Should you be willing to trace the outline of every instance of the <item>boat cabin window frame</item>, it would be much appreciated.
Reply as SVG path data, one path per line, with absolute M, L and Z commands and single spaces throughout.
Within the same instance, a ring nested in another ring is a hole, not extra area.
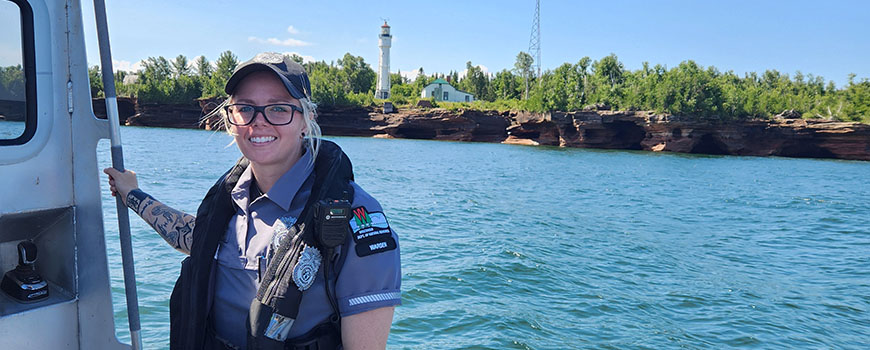
M 25 85 L 25 128 L 21 135 L 13 139 L 0 139 L 0 146 L 21 145 L 30 141 L 35 136 L 37 125 L 37 101 L 35 52 L 34 27 L 34 17 L 32 8 L 26 0 L 7 0 L 19 7 L 21 30 L 22 56 L 22 68 L 24 73 Z

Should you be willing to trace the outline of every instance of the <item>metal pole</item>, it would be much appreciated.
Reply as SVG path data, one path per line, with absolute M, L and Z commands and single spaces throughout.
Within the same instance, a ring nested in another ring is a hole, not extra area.
M 113 167 L 119 171 L 124 172 L 123 155 L 120 137 L 119 117 L 117 104 L 113 70 L 107 24 L 105 4 L 105 0 L 94 0 L 95 15 L 101 62 L 102 76 L 108 120 L 110 127 L 111 154 Z M 137 290 L 136 285 L 128 209 L 118 195 L 116 202 L 119 226 L 119 232 L 127 308 L 132 348 L 136 350 L 142 349 L 141 328 L 139 314 Z

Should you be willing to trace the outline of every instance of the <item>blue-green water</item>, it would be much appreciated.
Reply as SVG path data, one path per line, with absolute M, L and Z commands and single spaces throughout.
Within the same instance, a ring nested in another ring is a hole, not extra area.
M 380 200 L 400 237 L 403 271 L 403 305 L 396 310 L 388 347 L 398 349 L 672 349 L 680 348 L 835 349 L 870 348 L 870 162 L 715 156 L 693 156 L 660 153 L 566 149 L 488 144 L 334 137 L 354 161 L 357 182 Z M 225 134 L 205 131 L 122 127 L 127 167 L 138 172 L 142 188 L 166 204 L 193 213 L 207 189 L 240 155 Z M 146 349 L 168 348 L 168 300 L 183 256 L 167 246 L 141 219 L 132 219 L 143 333 Z M 104 206 L 118 334 L 128 340 L 114 205 L 103 183 Z M 98 147 L 103 166 L 108 166 L 108 141 Z

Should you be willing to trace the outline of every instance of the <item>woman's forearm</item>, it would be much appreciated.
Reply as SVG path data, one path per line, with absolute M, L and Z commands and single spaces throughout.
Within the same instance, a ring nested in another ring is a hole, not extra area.
M 138 189 L 134 189 L 127 194 L 126 201 L 126 205 L 134 211 L 144 220 L 168 243 L 174 248 L 181 252 L 189 255 L 192 242 L 192 237 L 195 220 L 194 216 L 172 208 L 158 201 L 149 195 Z

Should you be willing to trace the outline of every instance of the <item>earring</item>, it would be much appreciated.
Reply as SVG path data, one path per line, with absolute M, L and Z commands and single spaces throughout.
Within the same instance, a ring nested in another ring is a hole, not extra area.
M 302 132 L 300 138 L 303 139 L 305 138 L 305 132 Z

